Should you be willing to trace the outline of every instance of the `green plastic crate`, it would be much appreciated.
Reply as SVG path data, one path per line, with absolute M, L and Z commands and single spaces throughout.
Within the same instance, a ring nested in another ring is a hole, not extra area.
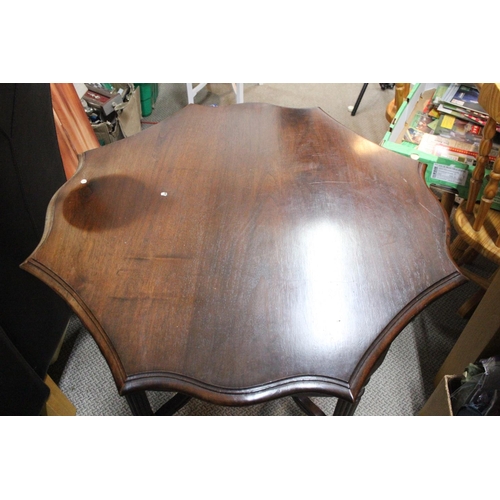
M 135 86 L 140 88 L 141 106 L 141 113 L 143 117 L 147 117 L 151 114 L 158 96 L 158 83 L 134 83 Z

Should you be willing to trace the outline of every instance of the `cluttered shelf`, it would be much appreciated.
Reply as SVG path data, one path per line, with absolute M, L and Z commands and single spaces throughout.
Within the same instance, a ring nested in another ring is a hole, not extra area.
M 467 196 L 471 177 L 479 151 L 483 129 L 489 117 L 478 101 L 479 93 L 479 85 L 458 83 L 418 83 L 413 85 L 407 98 L 398 111 L 382 141 L 382 147 L 416 159 L 428 165 L 425 178 L 428 185 L 463 198 Z M 498 156 L 500 145 L 500 127 L 494 137 L 490 157 L 492 161 Z M 500 210 L 500 198 L 498 194 L 493 203 L 492 208 Z M 480 195 L 488 181 L 486 175 Z

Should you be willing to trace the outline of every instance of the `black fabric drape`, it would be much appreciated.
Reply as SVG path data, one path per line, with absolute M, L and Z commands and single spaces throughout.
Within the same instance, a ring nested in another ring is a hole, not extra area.
M 0 365 L 10 366 L 9 370 L 1 370 L 0 407 L 17 408 L 18 414 L 25 414 L 33 399 L 33 393 L 23 377 L 16 378 L 12 365 L 19 355 L 32 370 L 31 375 L 43 380 L 71 313 L 63 300 L 40 281 L 18 267 L 35 248 L 42 237 L 47 206 L 54 193 L 66 180 L 58 147 L 53 115 L 49 84 L 0 84 L 0 324 L 8 341 L 0 342 Z M 10 401 L 14 394 L 19 394 L 17 403 Z M 30 403 L 22 400 L 27 398 L 31 398 Z M 33 386 L 39 385 L 36 380 Z

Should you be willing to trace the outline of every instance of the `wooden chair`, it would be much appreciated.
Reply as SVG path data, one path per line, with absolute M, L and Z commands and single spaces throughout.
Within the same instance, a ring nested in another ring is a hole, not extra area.
M 490 165 L 489 157 L 497 126 L 500 121 L 500 83 L 478 84 L 480 89 L 479 102 L 489 115 L 486 125 L 483 130 L 483 137 L 479 147 L 479 153 L 475 168 L 473 172 L 467 199 L 462 202 L 453 215 L 453 224 L 458 234 L 451 246 L 452 255 L 456 262 L 462 269 L 463 274 L 480 286 L 481 290 L 461 307 L 459 313 L 463 316 L 467 316 L 478 304 L 492 280 L 493 276 L 488 279 L 480 276 L 463 267 L 467 263 L 479 254 L 500 266 L 500 212 L 490 209 L 494 198 L 497 192 L 500 178 L 500 157 L 496 159 L 491 168 L 488 181 L 478 204 L 478 196 L 483 183 L 486 169 Z
M 386 120 L 391 124 L 397 112 L 407 97 L 410 91 L 411 87 L 411 83 L 395 83 L 395 96 L 393 100 L 389 104 L 386 109 Z

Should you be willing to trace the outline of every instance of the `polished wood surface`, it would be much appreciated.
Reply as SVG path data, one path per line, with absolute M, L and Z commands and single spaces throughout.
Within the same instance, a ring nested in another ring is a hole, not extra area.
M 130 138 L 84 153 L 77 173 L 55 195 L 49 207 L 44 239 L 22 266 L 47 283 L 67 300 L 96 340 L 111 369 L 118 389 L 142 411 L 144 390 L 175 391 L 219 404 L 246 405 L 289 395 L 318 394 L 341 397 L 347 403 L 356 401 L 381 355 L 408 321 L 432 300 L 464 280 L 449 255 L 447 244 L 449 226 L 442 207 L 425 185 L 416 162 L 371 143 L 347 129 L 319 109 L 291 109 L 262 104 L 243 104 L 215 108 L 190 105 L 166 120 Z M 338 413 L 349 414 L 353 405 L 340 408 Z

